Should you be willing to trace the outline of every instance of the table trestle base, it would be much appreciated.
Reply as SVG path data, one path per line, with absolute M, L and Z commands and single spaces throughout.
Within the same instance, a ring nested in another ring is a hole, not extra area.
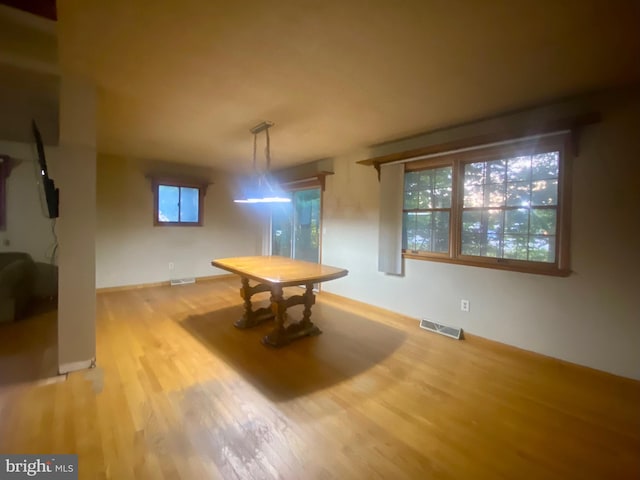
M 234 324 L 239 328 L 250 328 L 269 320 L 275 319 L 276 324 L 274 329 L 262 339 L 263 344 L 275 347 L 280 347 L 288 344 L 297 339 L 307 336 L 314 336 L 323 333 L 310 319 L 311 315 L 311 308 L 315 303 L 315 295 L 313 291 L 313 283 L 307 284 L 303 294 L 284 298 L 282 287 L 277 285 L 259 284 L 250 287 L 248 278 L 242 277 L 242 287 L 239 292 L 244 300 L 245 311 L 242 318 Z M 253 310 L 251 300 L 253 294 L 271 291 L 271 307 Z M 302 319 L 298 322 L 285 325 L 288 316 L 287 309 L 297 305 L 304 305 Z

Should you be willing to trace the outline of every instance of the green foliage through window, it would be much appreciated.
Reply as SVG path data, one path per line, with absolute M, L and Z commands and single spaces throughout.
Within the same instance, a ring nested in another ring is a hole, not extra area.
M 555 244 L 558 197 L 559 151 L 551 151 L 534 155 L 518 156 L 502 159 L 464 164 L 463 183 L 464 187 L 462 217 L 462 255 L 469 255 L 554 263 L 556 257 Z
M 313 262 L 318 262 L 319 258 L 321 198 L 320 188 L 311 188 L 309 189 L 297 190 L 289 193 L 292 199 L 290 203 L 275 204 L 272 208 L 271 217 L 271 230 L 272 254 Z
M 415 252 L 449 252 L 449 236 L 450 214 L 452 195 L 452 168 L 448 166 L 441 168 L 437 168 L 405 173 L 403 232 L 403 249 Z
M 567 136 L 559 134 L 542 139 L 524 141 L 501 147 L 491 147 L 428 160 L 407 163 L 405 167 L 403 207 L 403 253 L 411 255 L 459 263 L 555 274 L 568 273 L 568 216 L 562 212 L 563 200 L 568 202 L 568 196 L 562 184 L 569 182 L 567 175 L 562 174 L 565 165 Z

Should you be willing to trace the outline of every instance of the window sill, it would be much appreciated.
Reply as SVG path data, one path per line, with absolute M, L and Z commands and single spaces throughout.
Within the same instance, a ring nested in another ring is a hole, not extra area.
M 159 221 L 154 223 L 154 226 L 165 227 L 199 227 L 203 226 L 203 222 L 159 222 Z
M 504 259 L 496 260 L 497 259 L 477 260 L 447 257 L 445 256 L 432 256 L 423 254 L 407 253 L 403 252 L 401 256 L 405 259 L 409 259 L 427 261 L 432 261 L 467 266 L 495 269 L 507 271 L 562 277 L 568 277 L 572 273 L 570 269 L 560 269 L 554 264 L 535 264 L 525 265 L 521 262 Z

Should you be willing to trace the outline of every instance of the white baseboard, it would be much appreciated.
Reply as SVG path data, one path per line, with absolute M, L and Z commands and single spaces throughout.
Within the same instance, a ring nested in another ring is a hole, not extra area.
M 73 362 L 69 363 L 60 365 L 58 370 L 60 375 L 63 375 L 72 372 L 91 368 L 95 366 L 95 358 L 84 361 Z

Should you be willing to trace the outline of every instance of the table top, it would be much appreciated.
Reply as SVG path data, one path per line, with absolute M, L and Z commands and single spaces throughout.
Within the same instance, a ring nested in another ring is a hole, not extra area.
M 344 277 L 348 274 L 348 270 L 330 266 L 278 256 L 248 256 L 246 257 L 234 257 L 219 259 L 210 262 L 213 266 L 259 282 L 283 287 L 317 283 Z

